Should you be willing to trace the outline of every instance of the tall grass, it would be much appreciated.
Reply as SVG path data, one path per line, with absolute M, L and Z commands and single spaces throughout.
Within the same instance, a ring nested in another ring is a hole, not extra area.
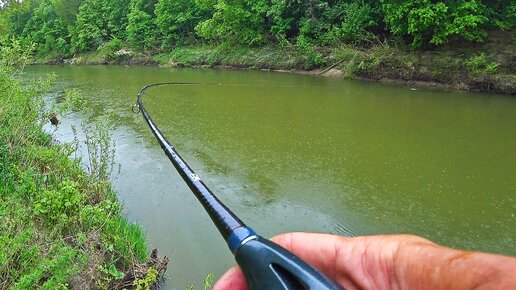
M 117 274 L 126 270 L 135 263 L 143 261 L 147 256 L 145 238 L 140 228 L 121 217 L 121 206 L 116 199 L 116 194 L 110 186 L 107 177 L 113 167 L 113 144 L 105 127 L 95 127 L 87 137 L 87 144 L 90 155 L 91 173 L 81 170 L 80 160 L 71 158 L 75 147 L 68 144 L 55 144 L 50 136 L 44 132 L 43 126 L 51 115 L 44 108 L 41 96 L 49 87 L 52 79 L 36 80 L 25 86 L 18 80 L 28 59 L 28 52 L 22 50 L 15 40 L 11 45 L 0 47 L 0 289 L 57 289 L 95 287 L 106 288 L 120 278 Z M 77 280 L 90 282 L 77 285 Z M 102 271 L 102 269 L 115 269 L 115 271 Z M 80 275 L 83 279 L 74 279 Z

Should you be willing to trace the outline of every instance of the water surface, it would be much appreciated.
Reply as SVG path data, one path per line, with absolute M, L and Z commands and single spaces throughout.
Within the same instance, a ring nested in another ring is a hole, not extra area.
M 145 101 L 146 108 L 167 137 L 211 189 L 245 222 L 266 237 L 289 231 L 313 231 L 347 235 L 391 233 L 414 233 L 452 247 L 516 255 L 516 99 L 504 96 L 405 87 L 311 76 L 250 71 L 231 71 L 157 68 L 153 67 L 87 67 L 34 66 L 29 69 L 30 76 L 54 72 L 58 76 L 57 93 L 66 87 L 77 87 L 92 103 L 95 112 L 73 113 L 66 116 L 56 135 L 61 140 L 71 140 L 70 126 L 102 116 L 110 115 L 114 128 L 112 134 L 117 143 L 117 160 L 123 169 L 114 183 L 129 219 L 141 224 L 148 237 L 150 246 L 171 257 L 167 288 L 183 289 L 192 283 L 200 287 L 204 277 L 212 271 L 218 277 L 234 262 L 216 229 L 160 149 L 141 116 L 131 113 L 130 108 L 140 87 L 148 83 L 169 81 L 210 83 L 218 85 L 169 87 L 151 89 Z

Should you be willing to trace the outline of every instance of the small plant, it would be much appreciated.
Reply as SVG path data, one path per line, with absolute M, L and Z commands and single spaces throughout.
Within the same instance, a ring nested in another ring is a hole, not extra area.
M 114 37 L 116 38 L 111 39 L 110 41 L 106 42 L 99 46 L 97 50 L 101 53 L 104 59 L 108 61 L 113 60 L 117 58 L 117 53 L 122 47 L 122 41 L 118 38 Z
M 33 210 L 35 215 L 50 223 L 64 223 L 77 216 L 82 205 L 85 199 L 85 195 L 79 191 L 77 183 L 70 181 L 63 181 L 58 187 L 57 189 L 48 190 L 44 190 L 36 194 L 33 204 Z
M 115 265 L 112 264 L 107 267 L 105 267 L 101 265 L 99 266 L 99 270 L 106 275 L 109 276 L 109 279 L 121 280 L 125 275 L 124 273 L 119 271 L 115 266 Z
M 7 43 L 7 45 L 0 45 L 0 68 L 5 69 L 11 69 L 15 67 L 19 68 L 15 71 L 22 71 L 25 66 L 29 63 L 31 55 L 35 47 L 33 43 L 27 47 L 22 45 L 19 40 L 13 37 L 10 42 Z
M 149 268 L 149 269 L 145 278 L 141 279 L 136 279 L 133 284 L 136 290 L 150 290 L 152 285 L 154 285 L 157 281 L 158 276 L 158 272 L 157 270 L 153 268 Z
M 104 181 L 108 181 L 116 169 L 118 174 L 120 167 L 115 164 L 114 158 L 115 154 L 115 142 L 111 139 L 107 122 L 101 120 L 96 122 L 93 126 L 89 126 L 83 123 L 84 132 L 86 137 L 85 143 L 87 148 L 88 166 L 89 174 L 93 180 Z
M 204 290 L 207 290 L 212 288 L 214 283 L 215 277 L 213 273 L 209 273 L 203 281 L 203 284 Z M 195 284 L 193 283 L 186 287 L 186 290 L 195 290 Z
M 484 53 L 485 52 L 483 52 L 479 54 L 479 55 L 471 57 L 468 61 L 467 59 L 466 65 L 469 71 L 474 75 L 493 74 L 497 72 L 499 65 L 499 64 L 493 61 L 494 62 L 489 62 L 486 57 Z
M 297 52 L 301 59 L 303 59 L 303 68 L 307 70 L 326 65 L 326 62 L 324 58 L 323 54 L 318 51 L 316 45 L 306 38 L 307 37 L 299 36 L 296 43 L 298 51 Z
M 207 290 L 212 288 L 215 278 L 214 274 L 213 273 L 209 273 L 205 279 L 203 281 L 204 289 Z
M 83 97 L 77 89 L 72 88 L 70 89 L 65 89 L 64 92 L 64 101 L 60 108 L 59 109 L 59 113 L 63 114 L 65 112 L 70 110 L 74 112 L 77 112 L 83 109 L 84 109 L 84 107 L 88 105 L 88 104 L 87 100 Z

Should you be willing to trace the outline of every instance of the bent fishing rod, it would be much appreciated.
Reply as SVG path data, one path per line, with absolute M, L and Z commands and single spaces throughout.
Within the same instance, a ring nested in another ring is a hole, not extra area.
M 225 240 L 235 259 L 243 272 L 249 289 L 322 289 L 344 289 L 316 269 L 289 251 L 267 239 L 260 236 L 247 226 L 216 197 L 164 136 L 145 109 L 142 100 L 147 90 L 152 87 L 169 85 L 173 86 L 190 85 L 215 85 L 213 84 L 177 82 L 168 82 L 164 83 L 157 83 L 144 86 L 137 94 L 137 103 L 131 108 L 134 113 L 141 113 L 167 156 L 188 186 L 200 202 Z

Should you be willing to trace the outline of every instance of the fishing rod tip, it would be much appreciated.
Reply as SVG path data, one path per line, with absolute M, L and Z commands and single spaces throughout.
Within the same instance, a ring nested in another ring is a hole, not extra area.
M 138 114 L 140 112 L 140 108 L 139 104 L 134 104 L 131 109 L 133 113 Z

